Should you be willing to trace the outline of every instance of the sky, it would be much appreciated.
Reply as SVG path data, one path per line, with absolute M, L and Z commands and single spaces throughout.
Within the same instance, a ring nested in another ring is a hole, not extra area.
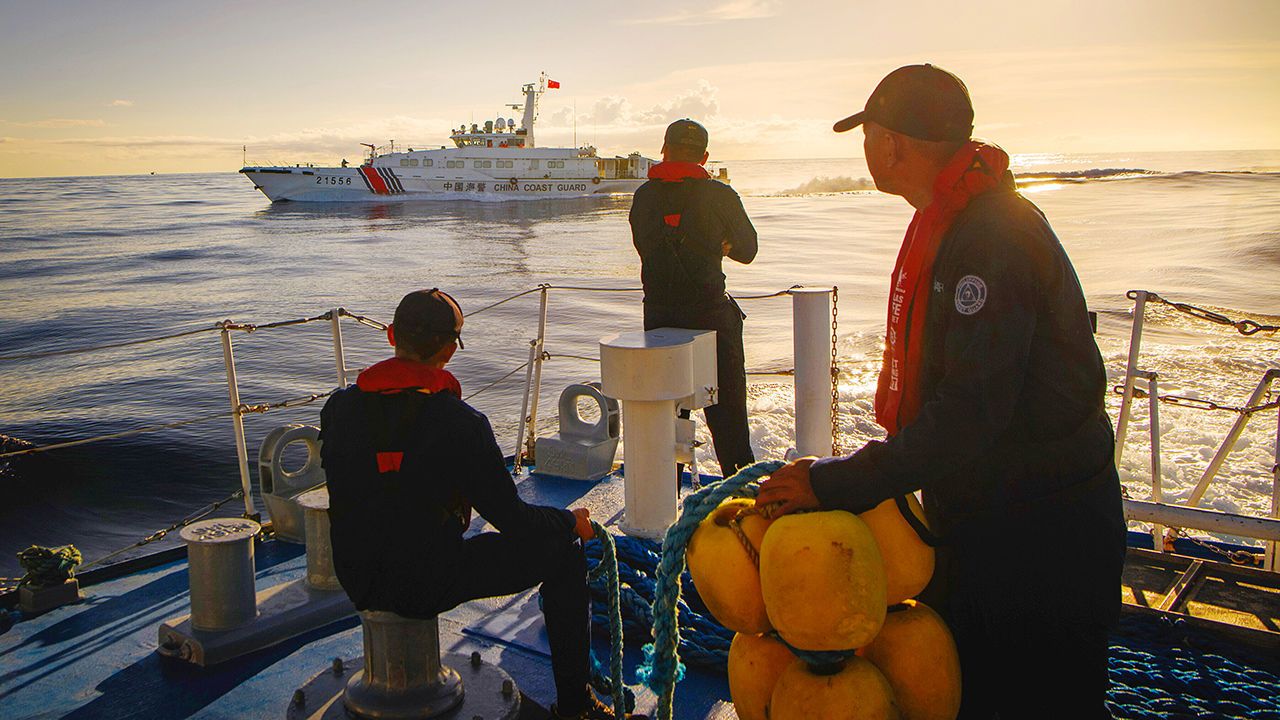
M 1089 153 L 1280 148 L 1280 2 L 1271 0 L 1052 0 L 998 1 L 718 0 L 627 3 L 563 1 L 511 3 L 365 0 L 97 2 L 0 0 L 0 177 L 235 171 L 249 164 L 333 163 L 361 157 L 360 142 L 426 147 L 445 144 L 450 127 L 514 114 L 503 105 L 522 101 L 519 88 L 543 71 L 562 85 L 543 96 L 537 139 L 541 146 L 567 146 L 576 141 L 596 145 L 603 154 L 658 154 L 664 125 L 685 115 L 703 121 L 710 130 L 712 159 L 861 157 L 861 133 L 833 134 L 831 122 L 861 109 L 879 78 L 900 65 L 932 61 L 964 79 L 975 104 L 975 134 L 1017 153 Z

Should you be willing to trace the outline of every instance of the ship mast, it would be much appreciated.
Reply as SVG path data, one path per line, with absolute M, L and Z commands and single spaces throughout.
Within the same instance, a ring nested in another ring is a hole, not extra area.
M 535 148 L 534 127 L 538 113 L 538 101 L 541 94 L 545 91 L 547 78 L 546 73 L 542 72 L 537 83 L 529 83 L 524 85 L 522 89 L 525 96 L 525 102 L 523 106 L 516 104 L 509 105 L 510 109 L 519 110 L 523 109 L 522 126 L 525 136 L 524 148 Z

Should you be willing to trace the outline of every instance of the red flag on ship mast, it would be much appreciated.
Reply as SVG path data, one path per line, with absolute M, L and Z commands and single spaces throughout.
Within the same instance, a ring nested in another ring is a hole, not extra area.
M 553 80 L 548 80 L 547 85 L 548 89 L 559 89 L 561 85 L 560 86 L 560 82 Z

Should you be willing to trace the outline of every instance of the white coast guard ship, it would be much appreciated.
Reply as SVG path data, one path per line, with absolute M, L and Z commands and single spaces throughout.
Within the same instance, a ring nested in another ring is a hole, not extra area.
M 547 89 L 560 87 L 543 73 L 538 82 L 523 85 L 524 103 L 507 106 L 524 112 L 519 128 L 514 119 L 501 118 L 452 130 L 450 137 L 454 147 L 441 146 L 436 149 L 395 151 L 393 142 L 389 152 L 380 153 L 381 148 L 365 143 L 370 153 L 359 167 L 326 167 L 304 166 L 246 166 L 240 170 L 272 201 L 384 202 L 411 199 L 460 199 L 493 200 L 558 198 L 632 192 L 646 180 L 649 167 L 657 162 L 636 152 L 625 157 L 599 158 L 595 147 L 569 148 L 539 148 L 534 142 L 539 98 Z

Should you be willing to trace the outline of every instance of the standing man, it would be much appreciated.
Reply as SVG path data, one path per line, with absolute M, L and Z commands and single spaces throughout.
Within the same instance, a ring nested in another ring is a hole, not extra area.
M 744 314 L 726 291 L 721 262 L 723 256 L 744 264 L 752 262 L 757 252 L 757 235 L 737 195 L 729 186 L 712 179 L 704 166 L 708 158 L 708 132 L 701 124 L 687 118 L 673 122 L 665 131 L 662 162 L 651 167 L 648 181 L 636 191 L 629 217 L 635 247 L 641 257 L 644 295 L 644 329 L 671 327 L 716 331 L 719 388 L 715 404 L 704 409 L 722 475 L 726 477 L 754 462 L 747 419 L 745 362 L 742 335 Z
M 460 347 L 463 314 L 454 298 L 438 289 L 412 291 L 401 300 L 387 333 L 396 355 L 361 371 L 355 385 L 333 393 L 321 412 L 322 461 L 328 479 L 332 549 L 336 576 L 358 610 L 383 610 L 414 618 L 431 618 L 468 600 L 512 594 L 539 585 L 557 694 L 553 719 L 615 720 L 614 713 L 596 698 L 589 687 L 589 600 L 584 553 L 578 541 L 594 537 L 587 510 L 529 505 L 520 499 L 486 417 L 462 400 L 459 381 L 444 367 Z M 465 537 L 473 508 L 497 530 Z
M 931 529 L 941 538 L 936 575 L 922 598 L 939 609 L 955 634 L 964 678 L 961 718 L 1105 718 L 1107 635 L 1118 619 L 1125 536 L 1119 481 L 1113 459 L 1114 435 L 1104 408 L 1105 369 L 1093 338 L 1081 285 L 1065 252 L 1040 210 L 1015 191 L 1004 150 L 971 138 L 973 112 L 967 88 L 954 74 L 928 64 L 898 68 L 879 83 L 861 112 L 835 123 L 837 133 L 863 126 L 865 159 L 878 190 L 903 197 L 916 209 L 891 278 L 885 352 L 875 402 L 876 418 L 889 434 L 846 457 L 798 460 L 775 473 L 760 492 L 760 502 L 782 502 L 782 512 L 816 507 L 862 512 L 889 498 L 920 490 Z

